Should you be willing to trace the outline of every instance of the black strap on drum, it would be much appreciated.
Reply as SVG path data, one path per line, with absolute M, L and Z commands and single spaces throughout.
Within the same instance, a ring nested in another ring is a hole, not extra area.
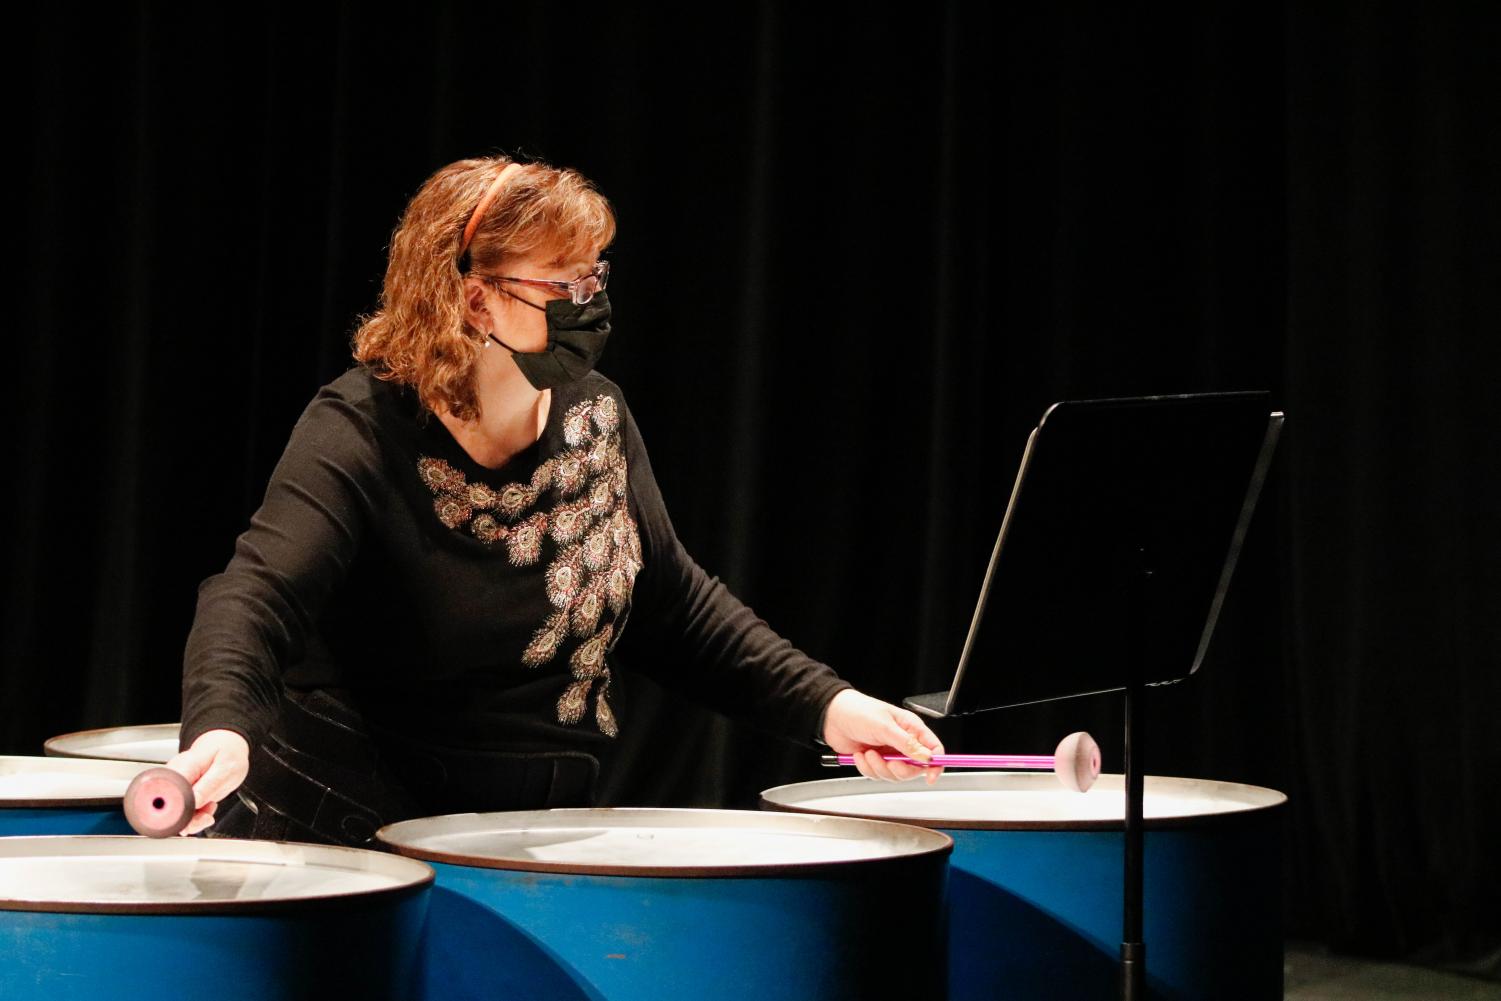
M 301 752 L 314 755 L 322 761 L 357 775 L 374 775 L 379 769 L 379 758 L 371 732 L 359 713 L 321 690 L 307 692 L 288 692 L 283 700 L 281 715 L 275 731 L 285 744 Z
M 357 846 L 370 844 L 377 830 L 388 822 L 379 814 L 294 766 L 272 745 L 280 741 L 268 740 L 261 745 L 252 771 L 253 781 L 247 780 L 246 789 L 254 797 L 276 811 L 292 818 L 321 835 L 339 843 Z

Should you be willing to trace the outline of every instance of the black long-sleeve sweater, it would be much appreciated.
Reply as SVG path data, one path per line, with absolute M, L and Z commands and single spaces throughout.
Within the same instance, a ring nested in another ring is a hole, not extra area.
M 813 737 L 827 702 L 848 684 L 784 640 L 688 556 L 672 528 L 640 437 L 618 387 L 597 373 L 555 390 L 541 439 L 495 471 L 477 465 L 411 391 L 356 367 L 320 390 L 298 422 L 258 509 L 225 571 L 204 581 L 184 657 L 182 747 L 215 727 L 238 731 L 255 747 L 275 720 L 283 687 L 339 692 L 372 721 L 404 734 L 453 746 L 513 750 L 591 749 L 618 732 L 609 697 L 612 663 L 618 660 L 716 709 L 805 743 Z

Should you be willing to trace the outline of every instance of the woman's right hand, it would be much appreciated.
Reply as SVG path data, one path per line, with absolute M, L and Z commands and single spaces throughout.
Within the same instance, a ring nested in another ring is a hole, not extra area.
M 215 729 L 202 733 L 187 750 L 181 752 L 167 762 L 165 766 L 178 772 L 192 784 L 197 809 L 187 826 L 180 833 L 184 836 L 193 835 L 212 825 L 217 804 L 232 793 L 244 780 L 248 772 L 249 745 L 245 738 L 237 732 L 225 729 Z

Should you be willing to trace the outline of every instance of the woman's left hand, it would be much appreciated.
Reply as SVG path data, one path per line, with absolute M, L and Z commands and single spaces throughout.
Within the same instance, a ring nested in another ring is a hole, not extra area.
M 826 711 L 823 739 L 836 753 L 853 755 L 857 770 L 869 778 L 901 782 L 925 773 L 931 785 L 942 771 L 941 767 L 925 767 L 883 760 L 882 754 L 899 754 L 918 759 L 943 752 L 942 744 L 916 714 L 865 695 L 850 688 L 835 694 Z

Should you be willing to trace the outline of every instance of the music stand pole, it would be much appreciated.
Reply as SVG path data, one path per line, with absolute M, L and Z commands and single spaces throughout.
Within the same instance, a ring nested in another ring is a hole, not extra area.
M 1152 571 L 1144 566 L 1128 585 L 1130 608 L 1124 738 L 1125 794 L 1123 937 L 1121 946 L 1120 997 L 1125 1001 L 1146 1001 L 1146 950 L 1143 931 L 1143 895 L 1144 843 L 1143 833 L 1145 685 L 1142 614 L 1151 606 L 1144 593 L 1151 583 Z

